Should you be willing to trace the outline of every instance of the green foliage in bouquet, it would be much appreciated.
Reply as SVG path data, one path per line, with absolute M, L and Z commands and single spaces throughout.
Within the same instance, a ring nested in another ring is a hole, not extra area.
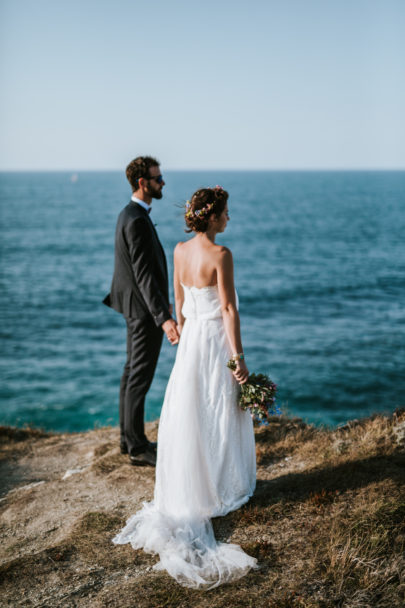
M 275 396 L 277 387 L 266 374 L 250 374 L 247 382 L 240 385 L 239 407 L 243 410 L 248 410 L 253 420 L 261 424 L 266 424 L 271 415 L 282 414 L 279 408 L 275 403 L 276 399 Z M 236 363 L 232 358 L 227 362 L 227 367 L 233 371 L 236 369 Z

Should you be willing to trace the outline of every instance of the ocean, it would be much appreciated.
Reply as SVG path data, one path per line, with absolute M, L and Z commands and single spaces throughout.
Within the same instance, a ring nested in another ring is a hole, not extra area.
M 166 183 L 163 200 L 153 202 L 152 214 L 172 272 L 172 252 L 176 242 L 190 238 L 184 231 L 182 206 L 197 187 L 220 184 L 230 192 L 229 206 L 230 220 L 226 231 L 216 241 L 232 248 L 246 359 L 250 371 L 267 373 L 278 385 L 278 404 L 287 415 L 295 415 L 317 425 L 335 426 L 377 412 L 389 413 L 405 404 L 405 172 L 314 172 L 214 172 L 163 171 Z M 125 323 L 121 316 L 100 303 L 109 289 L 113 268 L 114 229 L 117 215 L 130 199 L 130 191 L 123 172 L 33 173 L 0 173 L 1 221 L 1 399 L 0 424 L 23 426 L 28 425 L 56 431 L 80 431 L 100 426 L 118 424 L 118 394 L 121 371 L 125 361 Z M 164 341 L 158 367 L 146 404 L 146 420 L 158 418 L 176 349 Z

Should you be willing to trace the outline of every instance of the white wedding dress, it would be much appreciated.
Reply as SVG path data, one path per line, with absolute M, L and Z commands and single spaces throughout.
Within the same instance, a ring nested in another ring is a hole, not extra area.
M 252 420 L 247 412 L 241 410 L 237 404 L 238 385 L 226 364 L 231 355 L 224 328 L 217 286 L 200 288 L 183 286 L 185 298 L 182 311 L 186 320 L 183 328 L 175 362 L 166 391 L 159 427 L 155 490 L 153 502 L 143 504 L 143 508 L 129 519 L 125 527 L 112 541 L 117 544 L 131 543 L 134 549 L 142 548 L 147 552 L 159 554 L 160 560 L 153 568 L 160 570 L 164 569 L 183 586 L 210 588 L 240 577 L 256 566 L 256 559 L 246 554 L 238 545 L 219 542 L 215 539 L 210 518 L 224 515 L 246 503 L 254 492 L 256 479 L 255 445 Z

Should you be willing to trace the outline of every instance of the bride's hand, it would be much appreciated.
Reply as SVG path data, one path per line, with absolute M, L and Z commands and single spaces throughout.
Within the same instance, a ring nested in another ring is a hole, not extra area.
M 233 373 L 233 374 L 235 378 L 238 382 L 239 384 L 243 384 L 247 382 L 249 375 L 249 371 L 244 360 L 238 360 L 236 363 L 236 369 Z
M 183 327 L 183 325 L 179 324 L 177 324 L 177 330 L 179 335 L 181 335 Z

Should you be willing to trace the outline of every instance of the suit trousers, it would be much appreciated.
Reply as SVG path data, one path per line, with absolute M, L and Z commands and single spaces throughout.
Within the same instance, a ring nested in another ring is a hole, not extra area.
M 163 333 L 162 327 L 157 327 L 152 317 L 145 319 L 138 319 L 126 318 L 127 328 L 127 358 L 124 368 L 120 386 L 120 422 L 121 444 L 126 444 L 130 455 L 134 456 L 144 451 L 148 443 L 144 430 L 144 408 L 145 398 L 152 382 L 162 343 Z

